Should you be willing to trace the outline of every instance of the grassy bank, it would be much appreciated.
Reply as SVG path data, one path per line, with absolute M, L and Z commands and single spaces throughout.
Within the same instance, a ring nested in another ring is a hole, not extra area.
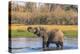
M 24 30 L 11 30 L 11 37 L 35 37 L 34 34 Z
M 69 37 L 73 37 L 71 38 L 75 37 L 78 37 L 78 31 L 64 31 L 64 36 Z
M 24 30 L 12 30 L 11 33 L 11 37 L 36 37 L 35 34 L 29 32 Z M 64 31 L 64 36 L 71 37 L 77 37 L 77 31 Z
M 59 29 L 63 31 L 70 31 L 68 30 L 73 31 L 77 31 L 78 29 L 77 30 L 78 26 L 76 25 L 31 25 L 19 24 L 11 24 L 11 30 L 15 30 L 20 29 L 21 30 L 25 30 L 29 27 L 40 27 L 38 26 L 46 28 L 46 30 Z
M 27 28 L 30 27 L 39 27 L 40 26 L 46 28 L 47 32 L 49 30 L 55 29 L 59 29 L 64 32 L 64 36 L 71 37 L 77 37 L 78 35 L 78 26 L 76 25 L 31 25 L 17 24 L 11 24 L 11 36 L 14 37 L 35 37 L 35 35 L 34 34 L 27 31 Z

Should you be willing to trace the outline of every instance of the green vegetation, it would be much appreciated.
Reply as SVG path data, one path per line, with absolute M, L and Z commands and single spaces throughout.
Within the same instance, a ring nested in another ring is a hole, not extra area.
M 11 30 L 11 37 L 35 37 L 34 34 L 27 31 L 21 30 Z
M 64 31 L 64 36 L 71 37 L 78 37 L 78 31 Z
M 12 30 L 11 33 L 11 37 L 36 37 L 35 34 L 31 33 L 27 31 L 21 30 Z M 69 37 L 77 37 L 78 35 L 77 31 L 64 31 L 64 36 Z

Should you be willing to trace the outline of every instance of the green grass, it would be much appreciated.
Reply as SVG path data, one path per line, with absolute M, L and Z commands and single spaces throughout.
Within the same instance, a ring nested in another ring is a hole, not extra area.
M 32 33 L 24 30 L 11 30 L 11 37 L 35 37 L 35 34 Z M 71 37 L 77 37 L 78 36 L 78 32 L 76 31 L 64 31 L 64 36 Z
M 78 31 L 64 31 L 64 36 L 71 37 L 78 37 Z
M 12 30 L 11 33 L 11 37 L 35 37 L 34 34 L 27 31 L 21 30 Z

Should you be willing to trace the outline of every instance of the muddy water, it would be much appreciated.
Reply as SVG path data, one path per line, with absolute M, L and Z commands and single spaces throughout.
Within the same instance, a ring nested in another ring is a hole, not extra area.
M 12 51 L 12 53 L 16 53 L 25 52 L 38 52 L 43 51 L 42 46 L 42 39 L 40 38 L 12 38 L 12 43 L 11 41 L 12 47 L 11 45 Z M 69 38 L 65 37 L 64 40 L 64 46 L 63 50 L 68 49 L 77 49 L 78 48 L 78 44 L 77 41 L 78 43 L 77 38 Z M 56 49 L 56 45 L 55 44 L 50 44 L 49 48 L 51 48 L 48 50 L 53 50 L 53 51 L 58 49 Z

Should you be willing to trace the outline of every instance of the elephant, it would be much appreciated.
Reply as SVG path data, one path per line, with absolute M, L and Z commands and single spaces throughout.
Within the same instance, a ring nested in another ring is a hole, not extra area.
M 42 37 L 43 43 L 43 48 L 49 48 L 50 43 L 55 43 L 58 49 L 60 47 L 62 50 L 63 48 L 64 36 L 64 34 L 61 30 L 57 29 L 49 30 L 51 31 L 46 31 L 46 29 L 42 27 L 38 27 L 32 28 L 33 27 L 29 27 L 26 29 L 30 32 L 33 32 L 35 34 L 39 37 Z M 30 31 L 31 30 L 33 31 Z

